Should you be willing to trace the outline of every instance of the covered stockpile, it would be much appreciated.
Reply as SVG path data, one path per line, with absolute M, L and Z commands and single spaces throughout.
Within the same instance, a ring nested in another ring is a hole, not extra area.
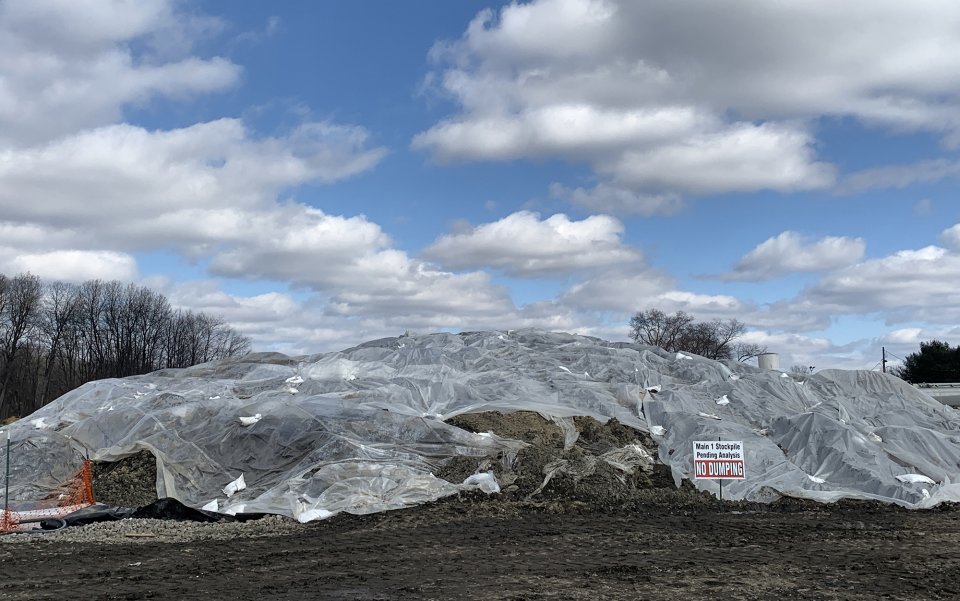
M 463 420 L 477 414 L 533 412 L 557 427 L 563 448 L 574 449 L 586 418 L 625 427 L 643 435 L 643 440 L 616 439 L 622 448 L 601 449 L 590 461 L 616 473 L 631 474 L 653 458 L 678 486 L 693 478 L 693 441 L 725 439 L 744 442 L 746 478 L 724 484 L 723 498 L 767 502 L 786 496 L 829 502 L 844 498 L 873 499 L 917 509 L 960 499 L 960 414 L 896 378 L 875 372 L 830 370 L 800 376 L 647 347 L 573 335 L 525 330 L 397 337 L 377 340 L 343 351 L 302 357 L 260 354 L 135 377 L 88 383 L 3 430 L 11 439 L 10 503 L 14 509 L 57 496 L 82 468 L 84 459 L 115 462 L 148 452 L 156 459 L 156 497 L 172 497 L 191 507 L 226 513 L 272 513 L 308 521 L 346 512 L 363 514 L 416 505 L 469 489 L 497 492 L 529 442 L 483 430 L 484 420 Z M 544 484 L 557 472 L 581 468 L 563 459 L 542 465 Z M 704 491 L 719 492 L 716 480 L 691 480 Z

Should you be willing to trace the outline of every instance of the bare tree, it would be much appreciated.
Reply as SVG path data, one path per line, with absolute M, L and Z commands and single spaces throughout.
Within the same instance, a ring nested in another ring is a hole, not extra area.
M 736 342 L 746 331 L 746 325 L 735 319 L 698 322 L 691 316 L 681 311 L 671 316 L 657 309 L 637 312 L 631 319 L 631 338 L 636 342 L 659 347 L 669 351 L 684 351 L 714 359 L 730 359 L 736 355 L 739 361 L 742 349 Z
M 245 354 L 251 350 L 250 341 L 218 317 L 173 309 L 163 295 L 141 286 L 96 280 L 77 285 L 54 282 L 42 287 L 39 279 L 29 274 L 10 277 L 0 274 L 0 419 L 15 413 L 25 415 L 60 395 L 88 381 L 109 377 L 121 377 L 145 373 L 165 367 L 185 367 L 196 363 Z
M 767 352 L 767 348 L 768 347 L 753 343 L 736 343 L 733 348 L 733 353 L 738 362 L 744 362 Z
M 631 320 L 631 338 L 638 343 L 651 345 L 670 350 L 675 350 L 681 338 L 693 322 L 693 318 L 680 310 L 671 317 L 656 308 L 636 313 Z
M 47 395 L 54 366 L 61 360 L 65 339 L 70 335 L 70 328 L 75 326 L 81 305 L 78 286 L 57 281 L 47 285 L 39 322 L 39 328 L 43 335 L 43 344 L 46 348 L 46 356 L 43 362 L 42 372 L 38 374 L 38 383 L 36 392 L 35 403 L 38 407 L 42 405 Z
M 3 363 L 3 375 L 0 379 L 0 412 L 3 411 L 5 400 L 9 393 L 11 378 L 14 372 L 14 362 L 25 338 L 29 330 L 36 325 L 36 319 L 42 295 L 42 288 L 39 278 L 30 274 L 21 274 L 8 281 L 4 291 L 6 298 L 0 335 L 0 353 Z
M 802 374 L 806 375 L 812 373 L 814 368 L 813 366 L 807 366 L 796 364 L 791 366 L 789 372 L 795 374 Z

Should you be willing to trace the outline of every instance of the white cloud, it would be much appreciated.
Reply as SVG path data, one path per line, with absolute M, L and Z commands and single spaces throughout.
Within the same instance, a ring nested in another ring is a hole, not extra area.
M 81 282 L 93 279 L 133 281 L 137 276 L 137 267 L 135 259 L 127 254 L 105 251 L 62 250 L 36 253 L 17 253 L 5 261 L 0 262 L 0 272 L 11 273 L 23 273 L 28 272 L 47 280 L 59 280 L 71 282 Z
M 168 280 L 153 279 L 150 283 L 169 297 L 173 306 L 223 317 L 229 324 L 253 339 L 255 350 L 268 349 L 297 354 L 339 350 L 372 339 L 397 335 L 408 330 L 422 333 L 448 329 L 470 331 L 534 327 L 593 335 L 609 333 L 607 328 L 589 316 L 574 312 L 568 307 L 549 302 L 534 303 L 518 309 L 509 304 L 501 304 L 483 311 L 453 312 L 449 313 L 389 311 L 354 315 L 349 319 L 335 312 L 325 311 L 328 303 L 322 297 L 298 298 L 286 293 L 273 292 L 248 296 L 227 293 L 217 282 L 208 280 L 178 283 Z
M 626 322 L 637 311 L 655 308 L 668 313 L 683 311 L 701 320 L 724 319 L 738 319 L 749 327 L 773 331 L 804 332 L 821 330 L 831 325 L 830 309 L 809 301 L 794 299 L 761 305 L 746 299 L 727 294 L 709 294 L 680 289 L 675 278 L 657 269 L 651 268 L 634 269 L 614 268 L 591 274 L 587 278 L 572 284 L 559 298 L 559 303 L 588 314 L 595 312 Z
M 174 307 L 196 311 L 220 317 L 243 334 L 250 337 L 256 350 L 275 350 L 292 354 L 302 354 L 343 349 L 366 340 L 401 333 L 377 325 L 366 320 L 357 320 L 347 324 L 340 317 L 328 317 L 310 300 L 299 300 L 287 293 L 273 292 L 248 296 L 227 293 L 214 281 L 202 280 L 183 283 L 153 281 L 153 285 L 167 295 Z
M 823 368 L 836 366 L 831 359 L 828 364 L 824 364 L 827 355 L 835 353 L 837 349 L 829 339 L 823 337 L 807 336 L 799 334 L 783 332 L 770 332 L 762 330 L 753 330 L 745 333 L 740 340 L 744 343 L 761 345 L 769 352 L 780 354 L 780 367 L 781 371 L 788 371 L 792 365 L 812 366 Z M 756 359 L 749 361 L 756 366 Z
M 618 183 L 640 189 L 668 190 L 698 195 L 750 191 L 764 189 L 787 191 L 822 188 L 831 185 L 833 178 L 833 167 L 815 161 L 810 147 L 812 140 L 805 132 L 772 124 L 756 125 L 744 124 L 731 127 L 719 132 L 694 136 L 645 150 L 631 150 L 623 153 L 609 167 L 600 162 L 595 168 L 602 173 L 609 173 Z
M 141 2 L 119 2 L 44 0 L 9 0 L 0 5 L 0 141 L 16 145 L 41 143 L 81 129 L 101 126 L 116 122 L 122 115 L 125 106 L 146 102 L 157 96 L 176 98 L 226 89 L 236 84 L 240 76 L 240 68 L 222 57 L 203 58 L 181 55 L 192 48 L 193 42 L 216 29 L 216 21 L 178 12 L 174 0 L 145 0 Z M 139 55 L 133 52 L 135 47 L 144 49 Z
M 320 123 L 303 124 L 287 136 L 257 139 L 237 120 L 225 119 L 174 130 L 152 132 L 126 124 L 94 129 L 32 149 L 0 149 L 0 210 L 24 234 L 26 228 L 58 229 L 62 238 L 67 230 L 84 234 L 113 249 L 140 250 L 172 245 L 187 253 L 187 246 L 240 239 L 265 231 L 253 219 L 292 220 L 291 228 L 302 215 L 275 211 L 277 194 L 286 188 L 313 181 L 326 182 L 348 177 L 374 166 L 384 154 L 383 149 L 366 147 L 367 133 L 361 128 Z M 43 198 L 43 202 L 22 202 L 23 198 Z
M 239 120 L 223 119 L 179 129 L 153 132 L 131 125 L 116 125 L 86 131 L 31 149 L 0 149 L 0 203 L 5 216 L 27 220 L 40 218 L 55 222 L 95 215 L 149 217 L 181 208 L 251 206 L 271 201 L 283 188 L 312 181 L 335 181 L 371 168 L 384 154 L 383 148 L 366 149 L 366 132 L 360 128 L 320 123 L 304 124 L 285 137 L 256 139 Z M 44 203 L 22 203 L 24 197 L 44 198 Z
M 957 251 L 960 251 L 960 224 L 957 224 L 941 232 L 940 241 L 946 246 Z
M 922 328 L 903 328 L 889 331 L 885 339 L 893 343 L 900 344 L 919 345 L 922 339 Z
M 913 321 L 926 321 L 930 323 L 948 323 L 960 319 L 960 301 L 954 284 L 960 277 L 960 254 L 934 245 L 914 250 L 903 250 L 881 258 L 867 260 L 830 273 L 801 294 L 793 306 L 804 306 L 817 311 L 838 314 L 866 314 L 881 313 L 889 324 Z
M 675 280 L 664 272 L 649 269 L 613 269 L 594 274 L 589 278 L 574 284 L 560 297 L 561 302 L 583 310 L 607 311 L 628 315 L 640 310 L 656 308 L 666 312 L 684 311 L 703 319 L 711 319 L 717 317 L 730 317 L 755 309 L 750 304 L 728 295 L 714 295 L 691 292 L 677 289 Z
M 194 43 L 222 29 L 218 20 L 180 11 L 173 0 L 116 3 L 36 1 L 0 3 L 0 245 L 0 268 L 14 272 L 28 270 L 52 279 L 135 279 L 138 267 L 131 253 L 161 249 L 201 263 L 213 276 L 285 282 L 294 289 L 312 291 L 309 300 L 278 292 L 245 297 L 226 293 L 220 285 L 208 282 L 178 283 L 152 278 L 178 305 L 221 315 L 259 342 L 289 349 L 312 343 L 324 347 L 411 328 L 484 327 L 535 325 L 572 329 L 586 323 L 567 308 L 543 303 L 517 308 L 506 290 L 482 272 L 451 273 L 397 250 L 379 225 L 362 216 L 334 216 L 292 200 L 277 200 L 303 184 L 336 182 L 371 169 L 387 154 L 362 127 L 322 121 L 306 122 L 273 136 L 255 133 L 240 119 L 226 118 L 170 129 L 151 130 L 122 121 L 126 108 L 160 98 L 183 100 L 194 94 L 218 91 L 237 83 L 240 68 L 224 59 L 195 56 Z M 618 241 L 622 227 L 615 219 L 600 217 L 564 224 L 559 216 L 548 225 L 584 250 L 596 245 L 587 266 L 635 256 Z M 560 260 L 544 257 L 539 269 L 559 269 Z M 266 32 L 275 31 L 279 21 L 270 20 Z
M 605 213 L 652 215 L 669 215 L 679 212 L 684 206 L 683 198 L 676 194 L 649 194 L 639 193 L 624 187 L 602 183 L 588 189 L 581 187 L 571 189 L 554 182 L 549 189 L 553 197 L 563 199 L 590 210 Z
M 495 222 L 480 225 L 466 232 L 442 236 L 423 251 L 424 257 L 451 269 L 491 267 L 511 275 L 525 277 L 558 276 L 586 269 L 592 269 L 642 260 L 641 252 L 622 244 L 623 224 L 616 219 L 603 215 L 595 215 L 579 221 L 571 221 L 565 214 L 556 214 L 542 221 L 536 213 L 521 210 Z
M 960 319 L 960 309 L 949 285 L 960 273 L 960 225 L 943 232 L 939 246 L 863 262 L 863 241 L 842 237 L 804 242 L 788 231 L 760 245 L 737 265 L 737 279 L 764 279 L 782 271 L 837 270 L 797 297 L 762 305 L 726 291 L 685 290 L 676 279 L 646 264 L 639 250 L 623 243 L 623 223 L 606 215 L 579 218 L 523 212 L 452 231 L 422 251 L 400 249 L 380 225 L 364 215 L 335 215 L 298 201 L 299 186 L 342 181 L 373 169 L 387 153 L 364 127 L 316 120 L 268 135 L 251 129 L 251 121 L 226 118 L 156 130 L 124 122 L 126 114 L 228 89 L 241 81 L 242 69 L 229 60 L 197 51 L 226 25 L 169 0 L 106 3 L 89 0 L 0 0 L 0 271 L 25 271 L 56 279 L 137 279 L 136 252 L 162 250 L 190 261 L 219 281 L 179 282 L 150 279 L 178 306 L 223 316 L 262 347 L 293 352 L 331 350 L 403 331 L 540 327 L 624 339 L 630 313 L 649 307 L 687 311 L 699 319 L 738 318 L 757 329 L 749 334 L 800 358 L 848 352 L 802 333 L 825 328 L 834 314 L 877 312 L 904 327 L 920 319 Z M 431 78 L 460 108 L 412 141 L 441 160 L 555 159 L 587 164 L 594 175 L 551 185 L 551 194 L 593 211 L 664 215 L 685 207 L 684 196 L 767 189 L 789 191 L 828 187 L 834 169 L 818 160 L 811 118 L 823 115 L 849 116 L 886 127 L 954 134 L 958 75 L 935 63 L 898 69 L 905 57 L 924 56 L 922 38 L 900 30 L 923 30 L 949 55 L 957 42 L 941 35 L 953 8 L 896 23 L 890 14 L 924 12 L 879 2 L 865 7 L 867 31 L 850 44 L 852 12 L 818 2 L 774 9 L 735 1 L 727 7 L 581 0 L 542 0 L 508 7 L 475 20 L 462 39 L 434 50 L 439 62 Z M 485 268 L 516 277 L 569 277 L 569 289 L 558 297 L 518 306 Z M 953 175 L 957 167 L 948 161 L 861 176 L 860 187 L 937 179 Z M 251 295 L 234 294 L 237 279 L 256 280 L 281 290 Z M 889 345 L 914 343 L 912 329 L 890 332 Z M 278 20 L 268 20 L 254 41 L 277 32 Z M 880 340 L 862 341 L 854 351 L 869 356 Z M 825 42 L 809 33 L 826 14 Z M 878 43 L 873 28 L 904 33 Z M 495 199 L 486 208 L 510 206 L 511 199 Z
M 837 192 L 841 194 L 855 194 L 878 188 L 903 188 L 918 183 L 928 183 L 947 178 L 955 178 L 960 177 L 960 162 L 943 159 L 937 159 L 904 165 L 891 165 L 869 168 L 849 174 L 841 181 L 837 188 Z M 923 209 L 923 200 L 918 205 Z
M 589 164 L 601 178 L 596 191 L 579 191 L 580 203 L 648 215 L 676 205 L 655 199 L 768 189 L 787 191 L 829 187 L 834 181 L 834 167 L 817 160 L 810 121 L 824 116 L 847 117 L 896 131 L 927 131 L 942 135 L 949 145 L 960 140 L 960 76 L 952 66 L 960 52 L 960 6 L 942 0 L 908 5 L 892 0 L 840 4 L 824 0 L 792 4 L 762 4 L 741 0 L 720 5 L 706 0 L 684 3 L 613 0 L 536 0 L 479 13 L 459 39 L 437 44 L 431 53 L 437 68 L 427 79 L 427 87 L 457 101 L 460 110 L 414 137 L 412 147 L 431 151 L 438 160 L 506 160 L 527 157 L 557 157 Z M 612 198 L 610 189 L 625 190 Z M 844 185 L 863 186 L 854 179 Z
M 687 107 L 661 107 L 622 112 L 594 107 L 586 104 L 543 106 L 515 116 L 488 116 L 469 121 L 445 122 L 415 137 L 413 143 L 414 148 L 437 148 L 437 158 L 444 160 L 505 160 L 523 157 L 562 154 L 590 156 L 594 152 L 619 148 L 628 148 L 640 143 L 659 143 L 698 131 L 710 119 Z
M 865 250 L 865 241 L 861 238 L 838 237 L 830 236 L 808 244 L 799 233 L 786 231 L 763 242 L 734 264 L 733 272 L 719 276 L 724 280 L 758 281 L 770 279 L 784 274 L 796 272 L 815 272 L 826 271 L 854 264 L 863 257 Z
M 608 311 L 628 315 L 633 312 L 650 307 L 660 308 L 657 301 L 661 295 L 674 289 L 675 281 L 665 273 L 650 269 L 646 271 L 626 271 L 612 270 L 595 274 L 591 277 L 570 287 L 560 298 L 561 302 L 583 310 Z

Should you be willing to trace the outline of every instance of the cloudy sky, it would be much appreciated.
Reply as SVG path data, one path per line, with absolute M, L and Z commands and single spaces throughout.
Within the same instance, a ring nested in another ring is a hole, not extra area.
M 256 349 L 298 353 L 340 349 L 372 338 L 403 333 L 539 327 L 625 340 L 629 315 L 640 309 L 684 310 L 701 319 L 738 318 L 750 326 L 747 338 L 782 354 L 782 364 L 873 369 L 883 346 L 902 357 L 933 337 L 960 344 L 960 205 L 955 192 L 960 169 L 960 4 L 952 0 L 753 1 L 549 0 L 502 4 L 479 0 L 236 2 L 229 0 L 0 0 L 0 271 L 67 280 L 117 279 L 155 286 L 179 306 L 221 315 L 253 339 Z

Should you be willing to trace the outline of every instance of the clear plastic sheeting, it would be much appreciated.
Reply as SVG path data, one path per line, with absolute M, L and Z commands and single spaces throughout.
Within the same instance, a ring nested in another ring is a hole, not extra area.
M 659 461 L 670 465 L 677 480 L 692 476 L 692 441 L 720 438 L 745 442 L 747 479 L 724 484 L 724 498 L 769 501 L 783 494 L 827 502 L 846 497 L 883 500 L 917 508 L 960 499 L 960 434 L 956 412 L 894 377 L 870 372 L 829 371 L 798 376 L 648 347 L 525 329 L 521 331 L 407 336 L 372 341 L 341 352 L 294 358 L 272 352 L 124 379 L 93 382 L 71 392 L 9 428 L 13 440 L 11 498 L 20 503 L 41 498 L 74 475 L 84 454 L 95 460 L 117 460 L 147 448 L 158 459 L 157 493 L 196 508 L 216 506 L 223 513 L 275 513 L 306 521 L 346 512 L 362 514 L 416 505 L 490 482 L 447 482 L 432 474 L 455 455 L 501 457 L 508 462 L 525 445 L 487 433 L 472 434 L 442 421 L 458 414 L 493 411 L 536 411 L 560 424 L 568 446 L 577 438 L 570 418 L 581 414 L 605 421 L 611 417 L 652 434 L 659 444 Z M 628 448 L 604 460 L 631 469 L 647 460 Z M 717 492 L 715 481 L 695 480 L 697 487 Z

